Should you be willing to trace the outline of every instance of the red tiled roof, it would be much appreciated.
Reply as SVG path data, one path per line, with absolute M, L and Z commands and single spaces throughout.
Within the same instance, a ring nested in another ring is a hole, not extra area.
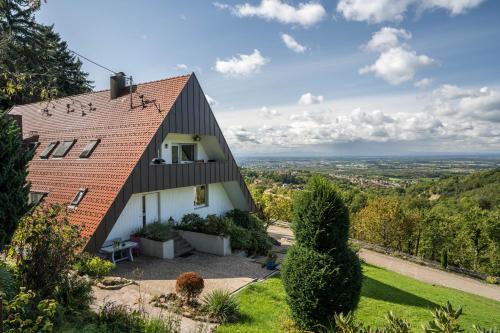
M 89 238 L 93 234 L 162 122 L 190 77 L 188 75 L 137 85 L 133 95 L 134 108 L 130 110 L 130 95 L 126 94 L 111 101 L 109 90 L 73 96 L 54 100 L 48 108 L 51 116 L 44 115 L 41 110 L 48 104 L 43 102 L 14 107 L 9 113 L 22 115 L 23 137 L 29 137 L 35 130 L 39 136 L 40 144 L 33 159 L 30 163 L 28 179 L 32 185 L 32 192 L 48 192 L 45 202 L 70 203 L 80 188 L 87 188 L 88 192 L 75 210 L 70 214 L 70 221 L 84 226 L 83 235 Z M 64 158 L 55 158 L 51 157 L 47 160 L 40 159 L 39 155 L 51 141 L 62 141 L 76 138 L 76 143 Z M 79 156 L 89 141 L 98 138 L 102 140 L 88 159 L 80 159 Z M 155 100 L 163 112 L 159 113 L 153 104 L 149 104 L 143 110 L 140 97 L 142 93 L 145 99 Z M 67 113 L 66 103 L 70 103 L 75 112 Z M 92 103 L 93 111 L 89 111 L 88 103 Z M 82 116 L 80 102 L 86 115 Z

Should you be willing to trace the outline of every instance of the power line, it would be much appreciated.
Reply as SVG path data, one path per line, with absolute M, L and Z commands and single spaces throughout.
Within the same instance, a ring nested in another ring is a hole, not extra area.
M 114 74 L 118 73 L 117 72 L 106 67 L 78 53 L 70 49 L 68 49 L 69 51 L 82 58 L 110 72 Z

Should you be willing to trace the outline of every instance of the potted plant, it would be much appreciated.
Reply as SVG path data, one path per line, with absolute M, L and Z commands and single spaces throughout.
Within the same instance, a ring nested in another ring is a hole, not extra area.
M 268 270 L 272 270 L 276 269 L 277 265 L 276 260 L 277 262 L 277 256 L 276 252 L 272 251 L 269 251 L 265 262 L 265 266 Z

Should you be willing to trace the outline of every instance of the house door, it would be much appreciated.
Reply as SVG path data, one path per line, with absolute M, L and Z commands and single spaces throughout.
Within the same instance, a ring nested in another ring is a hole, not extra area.
M 150 193 L 152 194 L 147 194 L 143 196 L 143 225 L 159 221 L 159 193 Z

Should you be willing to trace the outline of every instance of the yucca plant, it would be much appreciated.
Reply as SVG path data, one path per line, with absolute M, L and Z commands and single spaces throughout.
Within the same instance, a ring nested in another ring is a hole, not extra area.
M 423 327 L 426 333 L 448 333 L 461 332 L 465 330 L 459 326 L 458 319 L 462 313 L 462 308 L 457 309 L 459 310 L 454 310 L 450 302 L 447 302 L 446 306 L 432 310 L 432 314 L 435 320 L 430 321 L 426 327 Z
M 210 293 L 204 297 L 203 301 L 204 301 L 203 309 L 206 314 L 211 318 L 216 320 L 221 323 L 232 322 L 237 320 L 239 316 L 239 305 L 235 298 L 229 291 L 225 290 L 215 290 Z

